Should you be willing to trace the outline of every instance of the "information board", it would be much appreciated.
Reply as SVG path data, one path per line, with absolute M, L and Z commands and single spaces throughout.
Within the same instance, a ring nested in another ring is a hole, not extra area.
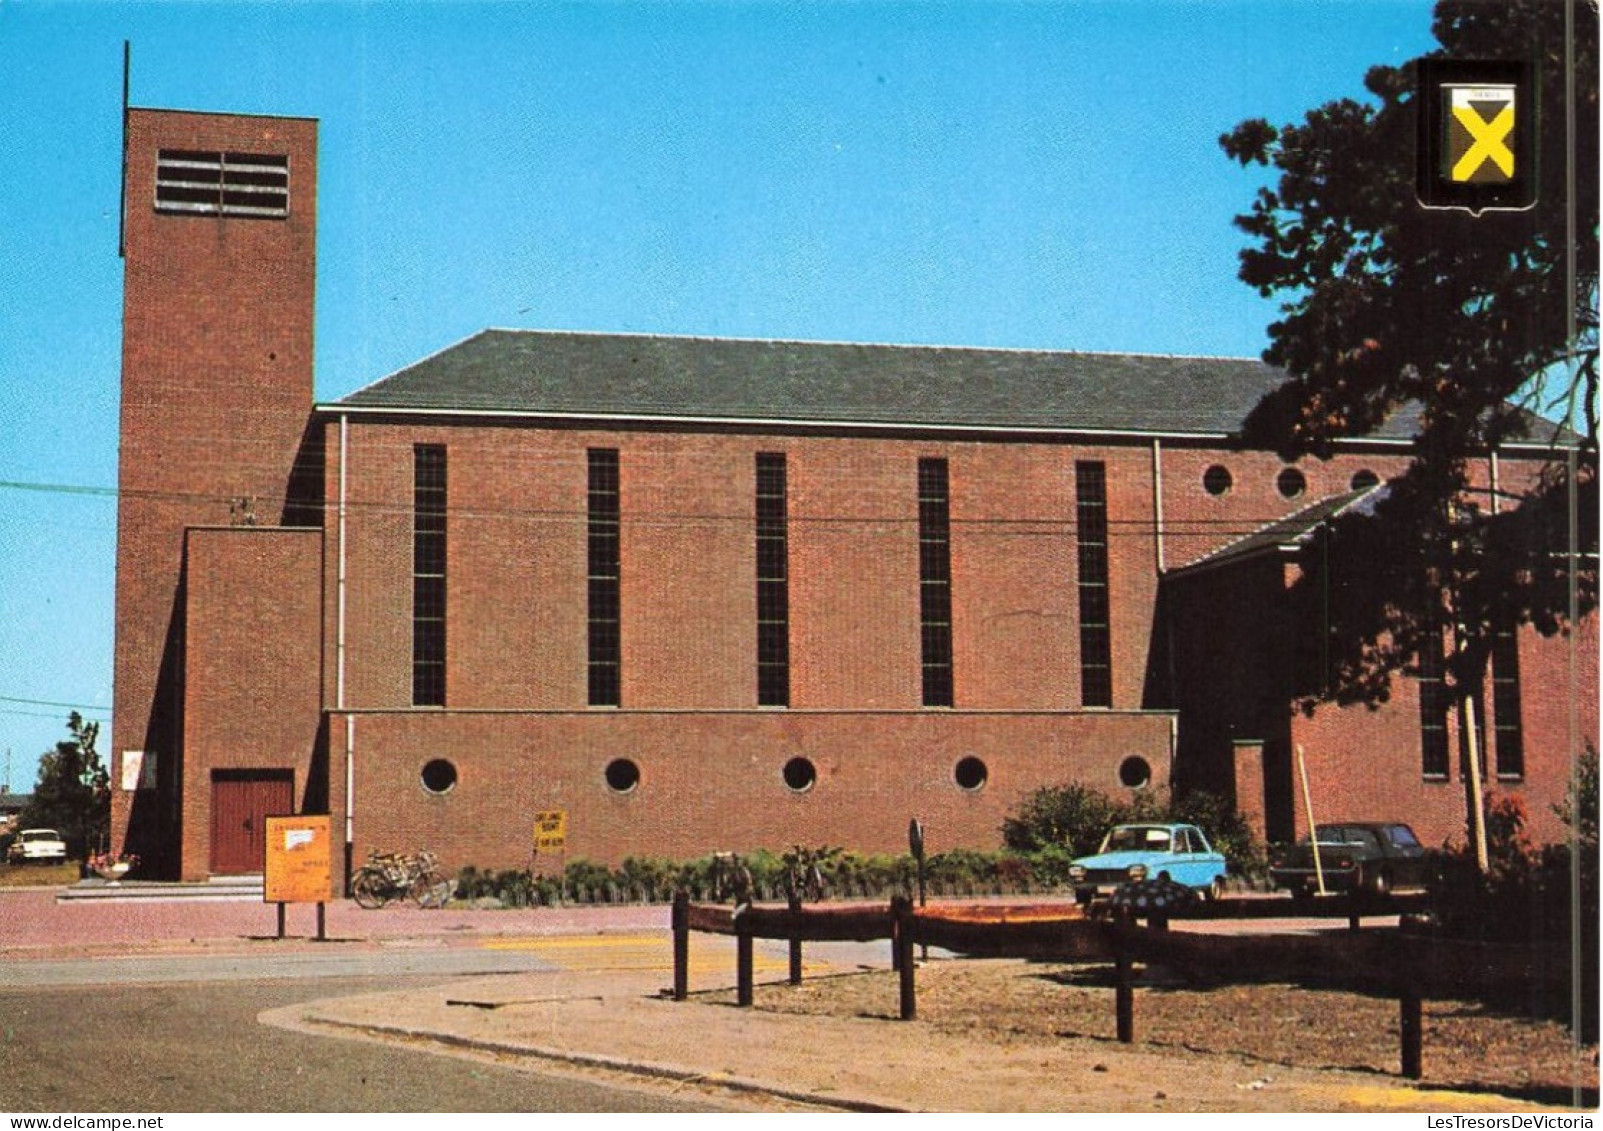
M 264 901 L 271 903 L 324 903 L 329 900 L 332 887 L 332 824 L 330 815 L 266 816 L 266 834 L 264 876 Z

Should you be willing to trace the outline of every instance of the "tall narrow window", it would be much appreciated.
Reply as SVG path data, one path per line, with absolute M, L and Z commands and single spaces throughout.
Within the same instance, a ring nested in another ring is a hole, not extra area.
M 918 460 L 918 485 L 921 643 L 922 649 L 922 702 L 924 706 L 952 706 L 954 701 L 952 646 L 951 570 L 948 467 L 945 459 L 927 458 Z
M 620 498 L 618 450 L 614 449 L 592 449 L 588 451 L 588 702 L 594 706 L 619 706 L 621 686 L 620 547 Z
M 1519 778 L 1524 776 L 1522 712 L 1518 639 L 1516 626 L 1508 625 L 1499 630 L 1494 638 L 1492 656 L 1493 712 L 1493 732 L 1497 777 L 1507 779 Z
M 1447 724 L 1450 704 L 1445 683 L 1444 663 L 1440 631 L 1426 632 L 1419 659 L 1418 681 L 1419 685 L 1422 775 L 1429 780 L 1445 780 L 1449 773 L 1450 747 Z
M 447 503 L 446 449 L 439 445 L 417 445 L 414 449 L 414 505 L 412 703 L 417 706 L 443 706 L 445 702 L 446 625 Z
M 1111 707 L 1113 703 L 1111 661 L 1111 614 L 1109 596 L 1108 508 L 1105 465 L 1099 461 L 1078 461 L 1076 465 L 1076 516 L 1080 629 L 1081 698 L 1084 707 Z
M 758 704 L 762 706 L 789 706 L 788 527 L 786 458 L 783 453 L 756 453 L 756 567 Z

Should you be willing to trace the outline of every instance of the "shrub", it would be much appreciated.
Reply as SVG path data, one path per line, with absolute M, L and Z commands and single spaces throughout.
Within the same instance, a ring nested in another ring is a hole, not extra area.
M 1169 816 L 1174 820 L 1194 824 L 1203 829 L 1215 849 L 1226 857 L 1229 873 L 1251 878 L 1261 878 L 1267 874 L 1267 853 L 1261 840 L 1253 833 L 1244 816 L 1227 801 L 1217 795 L 1203 791 L 1191 791 L 1177 797 L 1169 808 Z
M 1127 807 L 1079 783 L 1036 790 L 1026 798 L 1015 815 L 1005 819 L 1002 830 L 1004 845 L 1018 852 L 1032 854 L 1050 848 L 1066 848 L 1072 855 L 1081 856 L 1095 852 L 1108 828 L 1120 821 L 1128 811 Z
M 616 879 L 611 869 L 597 862 L 581 858 L 567 864 L 562 877 L 562 889 L 581 901 L 603 899 L 615 884 Z
M 1107 830 L 1117 824 L 1138 821 L 1173 821 L 1195 824 L 1202 828 L 1215 848 L 1225 856 L 1231 873 L 1252 877 L 1263 875 L 1267 866 L 1265 849 L 1242 815 L 1221 797 L 1197 790 L 1166 800 L 1162 794 L 1151 792 L 1134 793 L 1128 801 L 1118 801 L 1078 783 L 1039 789 L 1025 799 L 1016 814 L 1005 819 L 1002 831 L 1006 847 L 1027 857 L 1039 882 L 1063 884 L 1072 859 L 1096 853 Z
M 926 862 L 926 876 L 933 883 L 962 886 L 985 886 L 995 882 L 997 873 L 994 855 L 959 848 L 930 856 Z
M 681 869 L 674 862 L 664 859 L 632 856 L 624 859 L 618 873 L 618 878 L 626 889 L 642 898 L 655 901 L 670 895 L 676 886 L 676 881 Z

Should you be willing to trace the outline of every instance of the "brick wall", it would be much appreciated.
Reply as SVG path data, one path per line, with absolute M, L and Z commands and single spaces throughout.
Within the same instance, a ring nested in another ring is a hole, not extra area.
M 181 876 L 190 879 L 204 878 L 210 870 L 211 807 L 214 771 L 291 771 L 295 810 L 317 812 L 327 807 L 328 768 L 319 758 L 322 599 L 318 584 L 321 567 L 321 532 L 234 527 L 190 530 L 186 539 L 188 572 L 185 643 L 185 725 Z
M 1151 713 L 783 712 L 675 712 L 592 711 L 531 714 L 411 712 L 357 715 L 354 723 L 355 839 L 358 863 L 369 849 L 433 848 L 447 866 L 527 867 L 534 812 L 548 808 L 569 811 L 567 859 L 588 858 L 615 864 L 628 854 L 686 858 L 718 850 L 782 849 L 794 843 L 843 845 L 860 851 L 905 852 L 909 818 L 924 821 L 931 853 L 959 846 L 997 847 L 1003 819 L 1022 797 L 1042 783 L 1085 781 L 1111 794 L 1119 794 L 1118 766 L 1131 755 L 1147 760 L 1155 789 L 1167 784 L 1171 720 Z M 457 771 L 456 785 L 441 795 L 423 786 L 421 769 L 434 759 L 448 760 Z M 989 773 L 981 789 L 965 790 L 953 779 L 956 763 L 967 756 L 981 759 Z M 629 759 L 639 768 L 639 783 L 627 793 L 607 785 L 606 767 L 617 759 Z M 812 762 L 817 781 L 803 792 L 786 786 L 783 768 L 796 757 Z M 344 756 L 342 737 L 332 754 L 338 776 Z M 343 737 L 344 721 L 336 717 L 331 733 Z
M 916 470 L 919 457 L 946 457 L 951 471 L 953 615 L 956 706 L 979 709 L 1063 710 L 1080 706 L 1074 463 L 1092 458 L 1108 465 L 1116 709 L 1142 706 L 1155 596 L 1151 461 L 1146 450 L 839 438 L 408 425 L 352 420 L 345 445 L 346 705 L 361 710 L 410 706 L 412 462 L 415 444 L 444 444 L 448 454 L 447 707 L 558 710 L 586 705 L 586 449 L 620 450 L 624 708 L 737 709 L 755 706 L 755 453 L 774 450 L 787 455 L 792 707 L 901 710 L 920 706 Z M 338 420 L 329 423 L 326 493 L 334 501 L 340 489 Z M 338 522 L 327 525 L 331 609 L 337 604 Z M 326 646 L 338 647 L 331 622 Z

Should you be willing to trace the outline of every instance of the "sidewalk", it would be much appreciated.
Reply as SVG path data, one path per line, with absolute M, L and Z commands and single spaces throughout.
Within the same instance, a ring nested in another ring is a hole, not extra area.
M 1531 1113 L 1556 1110 L 1497 1096 L 1431 1090 L 1371 1073 L 1303 1070 L 1221 1056 L 1159 1052 L 1097 1040 L 1065 1038 L 1052 1044 L 971 1039 L 884 1017 L 834 1018 L 736 1008 L 732 1003 L 733 946 L 729 940 L 697 937 L 693 944 L 692 995 L 683 1003 L 666 996 L 670 971 L 567 971 L 465 979 L 431 989 L 318 1001 L 262 1015 L 265 1023 L 314 1032 L 417 1044 L 453 1053 L 519 1060 L 544 1069 L 602 1070 L 648 1081 L 775 1097 L 802 1108 L 863 1111 L 1330 1112 Z M 807 979 L 857 964 L 826 964 L 811 958 L 833 944 L 811 944 Z M 771 952 L 770 985 L 784 980 L 783 959 Z M 789 987 L 760 987 L 757 995 L 785 992 Z

